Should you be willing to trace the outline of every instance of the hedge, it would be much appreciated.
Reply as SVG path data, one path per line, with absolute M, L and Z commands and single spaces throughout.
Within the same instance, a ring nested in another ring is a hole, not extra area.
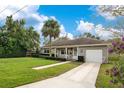
M 15 51 L 11 53 L 5 54 L 0 53 L 2 54 L 0 54 L 0 58 L 6 58 L 19 57 L 25 57 L 26 55 L 26 51 L 22 50 L 23 51 Z
M 109 62 L 110 61 L 119 61 L 119 56 L 117 55 L 112 56 L 114 55 L 108 57 Z
M 47 59 L 55 60 L 62 61 L 66 61 L 66 59 L 64 58 L 59 58 L 47 56 L 39 55 L 39 57 Z

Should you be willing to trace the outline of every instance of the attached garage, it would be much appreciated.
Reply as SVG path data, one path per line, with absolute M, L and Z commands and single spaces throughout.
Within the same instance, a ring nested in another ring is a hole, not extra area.
M 79 49 L 78 53 L 78 57 L 82 57 L 82 58 L 81 62 L 84 58 L 84 60 L 83 62 L 87 62 L 100 63 L 106 63 L 108 59 L 108 53 L 107 46 L 103 45 L 95 45 L 93 46 L 83 46 L 79 47 L 78 51 Z
M 102 63 L 103 55 L 103 51 L 101 50 L 86 50 L 86 54 L 85 61 L 88 62 Z

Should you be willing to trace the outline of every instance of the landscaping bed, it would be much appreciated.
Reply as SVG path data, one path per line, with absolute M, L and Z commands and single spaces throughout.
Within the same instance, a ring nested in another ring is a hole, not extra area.
M 34 70 L 31 68 L 38 66 L 53 64 L 57 62 L 58 61 L 52 60 L 51 60 L 40 58 L 30 58 L 24 57 L 26 58 L 9 58 L 3 59 L 5 58 L 0 59 L 0 87 L 3 88 L 3 87 L 6 88 L 15 87 L 26 84 L 49 78 L 54 77 L 61 74 L 74 68 L 80 65 L 82 63 L 78 62 L 73 62 L 57 66 L 44 69 L 40 70 Z
M 123 87 L 122 82 L 119 81 L 115 84 L 114 85 L 111 81 L 112 79 L 113 78 L 109 76 L 111 75 L 107 75 L 106 72 L 107 69 L 111 69 L 114 65 L 113 66 L 113 62 L 118 61 L 118 56 L 117 55 L 115 56 L 110 56 L 109 59 L 109 63 L 107 64 L 102 64 L 100 68 L 98 76 L 96 82 L 96 87 L 99 88 L 122 88 Z M 124 64 L 124 56 L 122 56 L 120 61 L 122 61 L 120 62 Z

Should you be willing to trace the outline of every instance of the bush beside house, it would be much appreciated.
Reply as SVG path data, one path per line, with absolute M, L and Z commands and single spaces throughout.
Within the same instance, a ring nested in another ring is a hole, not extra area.
M 112 42 L 112 45 L 110 49 L 109 47 L 109 53 L 113 54 L 112 53 L 115 55 L 116 53 L 116 56 L 113 56 L 109 57 L 109 59 L 113 65 L 114 66 L 110 69 L 108 69 L 107 68 L 106 73 L 108 76 L 109 74 L 112 79 L 109 81 L 113 84 L 118 84 L 116 83 L 121 82 L 122 83 L 122 87 L 124 87 L 124 61 L 123 63 L 124 59 L 123 57 L 124 51 L 124 37 L 121 38 L 123 39 L 119 39 L 117 40 Z

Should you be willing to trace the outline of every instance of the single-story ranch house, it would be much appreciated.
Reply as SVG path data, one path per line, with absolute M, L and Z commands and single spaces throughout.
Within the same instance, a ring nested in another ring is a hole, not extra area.
M 51 53 L 53 57 L 61 58 L 65 58 L 67 60 L 79 60 L 87 62 L 93 62 L 106 63 L 108 60 L 108 46 L 111 45 L 106 42 L 101 40 L 99 40 L 88 38 L 77 38 L 79 39 L 69 40 L 57 40 L 51 43 L 53 44 L 50 45 L 48 44 L 42 47 L 41 50 L 41 54 L 45 55 L 49 55 L 50 51 L 50 46 L 51 48 Z

